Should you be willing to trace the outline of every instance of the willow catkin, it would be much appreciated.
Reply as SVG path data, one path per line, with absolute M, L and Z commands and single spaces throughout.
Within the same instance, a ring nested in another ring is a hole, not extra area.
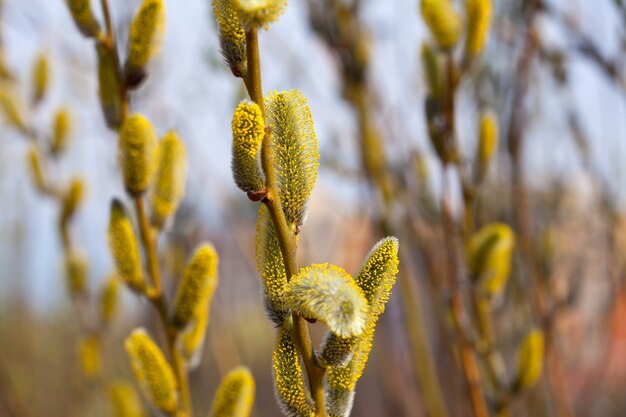
M 83 179 L 79 177 L 72 178 L 72 179 L 68 188 L 65 192 L 63 196 L 60 216 L 61 224 L 64 224 L 69 221 L 74 214 L 84 198 L 85 190 Z
M 209 312 L 210 306 L 206 303 L 202 303 L 200 307 L 194 314 L 194 316 L 190 323 L 179 336 L 178 341 L 178 349 L 185 360 L 187 364 L 188 369 L 194 369 L 200 364 L 201 354 L 203 349 L 209 317 Z
M 212 297 L 216 287 L 218 278 L 218 256 L 212 245 L 205 244 L 198 248 L 186 268 L 183 277 L 180 282 L 174 305 L 173 324 L 179 328 L 183 328 L 189 324 L 195 317 L 200 309 L 204 306 L 210 303 Z
M 443 49 L 449 49 L 455 46 L 459 37 L 461 29 L 461 19 L 454 7 L 452 0 L 421 0 L 421 13 L 424 20 L 439 47 Z
M 528 333 L 521 345 L 518 351 L 518 361 L 516 387 L 518 390 L 532 387 L 539 379 L 543 371 L 543 365 L 545 350 L 543 333 L 538 328 Z
M 213 0 L 213 11 L 218 25 L 220 44 L 222 56 L 234 75 L 237 77 L 245 77 L 247 70 L 247 58 L 245 32 L 241 24 L 238 13 L 233 9 L 232 0 Z
M 120 130 L 119 135 L 118 147 L 119 151 L 119 161 L 123 172 L 124 182 L 126 189 L 132 196 L 139 196 L 147 190 L 151 183 L 156 170 L 157 146 L 157 136 L 155 131 L 148 119 L 142 115 L 138 114 L 131 114 L 124 122 Z
M 0 85 L 0 108 L 7 123 L 16 129 L 22 132 L 27 132 L 28 129 L 25 120 L 24 115 L 25 109 L 21 98 L 16 90 L 13 87 L 6 85 Z
M 429 90 L 433 97 L 442 97 L 443 91 L 442 69 L 437 54 L 429 42 L 424 42 L 421 51 L 421 60 L 423 69 Z
M 112 404 L 113 412 L 113 417 L 145 417 L 145 415 L 141 401 L 133 385 L 129 383 L 119 381 L 112 384 L 109 389 L 109 393 Z
M 502 223 L 494 223 L 485 226 L 476 233 L 470 240 L 467 251 L 468 264 L 470 272 L 473 278 L 480 281 L 480 285 L 488 296 L 492 296 L 501 292 L 504 288 L 510 274 L 513 252 L 515 241 L 515 236 L 510 226 Z
M 100 26 L 93 14 L 91 7 L 91 0 L 66 0 L 66 3 L 76 25 L 82 34 L 87 37 L 97 38 L 100 32 Z
M 97 55 L 98 73 L 99 99 L 104 118 L 108 127 L 115 129 L 119 128 L 122 122 L 122 98 L 120 94 L 120 83 L 118 65 L 108 47 L 98 42 L 96 46 Z
M 484 48 L 488 36 L 492 13 L 492 4 L 491 0 L 466 0 L 466 17 L 467 23 L 466 51 L 471 56 L 480 54 Z
M 31 75 L 31 79 L 33 91 L 33 102 L 37 104 L 42 101 L 48 91 L 50 75 L 49 61 L 47 55 L 41 51 L 37 56 L 33 65 Z
M 139 10 L 132 21 L 129 31 L 128 50 L 128 54 L 126 64 L 128 70 L 141 70 L 146 66 L 150 59 L 158 54 L 162 44 L 166 21 L 166 12 L 163 0 L 143 0 Z
M 50 146 L 51 151 L 54 155 L 58 155 L 66 149 L 72 129 L 71 113 L 68 107 L 60 107 L 55 113 L 52 128 L 52 136 Z
M 177 385 L 175 376 L 163 353 L 146 332 L 145 330 L 140 328 L 133 331 L 131 335 L 125 340 L 125 347 L 136 380 L 145 397 L 152 406 L 165 413 L 173 414 L 177 409 Z
M 166 222 L 176 211 L 183 197 L 187 171 L 187 163 L 185 146 L 174 131 L 167 134 L 159 143 L 157 152 L 158 160 L 153 186 L 150 191 L 151 219 L 152 223 L 159 228 L 163 226 Z
M 84 294 L 87 283 L 89 268 L 87 256 L 83 251 L 77 248 L 72 248 L 65 253 L 65 269 L 68 291 L 71 296 L 78 296 Z
M 478 179 L 481 181 L 487 171 L 491 160 L 498 144 L 498 123 L 496 115 L 491 111 L 486 111 L 481 114 L 479 132 L 479 141 L 476 160 L 477 158 Z
M 287 5 L 287 0 L 232 0 L 233 7 L 238 13 L 243 26 L 247 30 L 254 28 L 261 28 L 266 29 L 280 17 L 284 11 Z
M 235 110 L 231 123 L 233 140 L 232 149 L 232 159 L 231 166 L 234 180 L 237 186 L 243 191 L 249 193 L 253 193 L 262 190 L 265 186 L 265 177 L 261 165 L 261 147 L 265 134 L 265 124 L 260 107 L 255 103 L 247 100 L 240 103 Z
M 89 379 L 93 379 L 99 375 L 101 371 L 101 355 L 100 342 L 95 335 L 89 335 L 82 340 L 79 345 L 79 355 L 81 367 L 81 370 L 84 376 Z
M 42 193 L 46 192 L 46 185 L 43 174 L 42 170 L 40 153 L 36 147 L 31 146 L 28 151 L 28 165 L 33 184 L 38 191 Z
M 144 280 L 138 243 L 132 224 L 122 203 L 118 200 L 114 199 L 111 206 L 110 220 L 108 230 L 108 238 L 109 246 L 119 277 L 132 289 L 137 292 L 141 293 L 145 292 L 146 284 Z
M 255 390 L 255 383 L 251 373 L 246 367 L 238 367 L 229 372 L 222 380 L 215 394 L 209 417 L 249 417 L 254 400 Z
M 119 281 L 116 275 L 112 274 L 103 284 L 100 290 L 99 297 L 99 306 L 101 322 L 105 325 L 110 324 L 112 320 L 116 315 L 119 309 L 120 300 L 119 299 Z

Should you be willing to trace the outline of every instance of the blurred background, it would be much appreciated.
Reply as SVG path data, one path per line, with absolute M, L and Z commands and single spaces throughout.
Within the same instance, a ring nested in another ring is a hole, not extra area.
M 495 342 L 511 375 L 516 369 L 516 348 L 530 328 L 537 324 L 550 334 L 544 377 L 536 386 L 510 400 L 513 416 L 626 416 L 626 262 L 626 5 L 620 0 L 495 1 L 492 29 L 485 51 L 464 74 L 456 93 L 456 129 L 463 165 L 471 166 L 477 143 L 480 111 L 493 108 L 500 125 L 498 150 L 481 187 L 477 225 L 498 221 L 510 224 L 519 235 L 520 221 L 525 242 L 515 253 L 512 274 L 505 290 L 493 303 Z M 416 0 L 293 0 L 280 20 L 260 36 L 264 91 L 299 88 L 309 100 L 320 145 L 321 167 L 299 242 L 299 265 L 329 261 L 355 274 L 369 248 L 389 230 L 400 237 L 402 274 L 376 332 L 373 352 L 358 387 L 353 416 L 426 416 L 428 394 L 417 377 L 423 357 L 416 353 L 412 327 L 422 322 L 435 371 L 450 416 L 472 416 L 445 309 L 451 295 L 438 278 L 447 264 L 439 217 L 442 180 L 450 175 L 454 216 L 461 218 L 462 184 L 442 168 L 429 138 L 425 106 L 428 89 L 420 58 L 423 42 L 430 38 Z M 187 146 L 189 166 L 185 197 L 172 225 L 159 239 L 160 257 L 170 295 L 189 255 L 201 241 L 212 241 L 220 255 L 219 280 L 200 367 L 190 373 L 196 415 L 206 415 L 221 376 L 241 363 L 251 368 L 257 383 L 255 417 L 280 416 L 274 397 L 271 363 L 275 331 L 265 316 L 254 254 L 254 236 L 257 208 L 235 186 L 230 172 L 231 118 L 236 105 L 247 93 L 222 62 L 214 17 L 209 0 L 166 1 L 168 18 L 164 46 L 144 85 L 133 96 L 131 108 L 149 117 L 160 136 L 174 128 Z M 0 130 L 0 416 L 111 416 L 110 404 L 98 381 L 83 375 L 78 353 L 81 335 L 76 304 L 68 296 L 61 243 L 57 229 L 58 204 L 33 188 L 27 160 L 28 141 L 6 122 Z M 51 72 L 50 93 L 28 117 L 42 132 L 49 130 L 55 109 L 66 104 L 71 110 L 74 129 L 66 155 L 54 160 L 47 175 L 62 182 L 78 174 L 89 184 L 84 201 L 72 222 L 72 235 L 89 259 L 89 289 L 94 298 L 113 269 L 106 238 L 111 198 L 126 198 L 116 160 L 116 137 L 104 124 L 97 96 L 96 61 L 92 41 L 80 36 L 62 0 L 2 0 L 1 34 L 4 67 L 11 72 L 10 85 L 28 101 L 32 93 L 31 70 L 41 52 L 48 57 Z M 122 307 L 106 334 L 101 378 L 131 378 L 122 342 L 134 327 L 146 326 L 158 334 L 159 325 L 151 306 L 124 289 Z M 110 1 L 115 29 L 123 39 L 139 0 Z M 531 314 L 528 300 L 538 295 L 546 309 Z M 312 324 L 313 339 L 319 343 L 325 328 Z M 471 284 L 464 279 L 460 287 L 465 292 Z

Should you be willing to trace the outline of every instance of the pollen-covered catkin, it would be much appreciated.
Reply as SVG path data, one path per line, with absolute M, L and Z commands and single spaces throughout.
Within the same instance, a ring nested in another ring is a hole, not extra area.
M 153 186 L 150 192 L 151 214 L 151 218 L 153 225 L 160 227 L 175 213 L 183 197 L 187 171 L 186 151 L 184 145 L 176 133 L 172 131 L 167 134 L 159 143 L 157 152 L 158 158 L 158 162 Z
M 179 328 L 182 328 L 188 325 L 203 306 L 209 304 L 214 293 L 218 277 L 218 256 L 212 245 L 205 244 L 198 248 L 186 268 L 177 293 L 173 318 L 173 324 Z
M 43 100 L 48 90 L 50 74 L 49 63 L 48 58 L 45 53 L 39 53 L 35 60 L 32 70 L 31 78 L 33 89 L 33 99 L 34 103 L 38 103 Z
M 125 348 L 127 352 L 135 378 L 146 399 L 156 408 L 165 413 L 173 414 L 177 408 L 177 385 L 175 376 L 163 353 L 146 332 L 145 330 L 140 328 L 135 330 L 125 341 Z
M 249 417 L 254 400 L 255 390 L 255 383 L 251 373 L 246 367 L 238 367 L 229 372 L 222 380 L 215 394 L 209 417 Z
M 233 139 L 232 150 L 232 161 L 231 166 L 234 179 L 237 186 L 244 192 L 254 192 L 262 190 L 265 185 L 265 178 L 261 166 L 260 156 L 262 143 L 265 135 L 265 124 L 260 107 L 255 103 L 247 100 L 240 103 L 235 110 L 231 123 Z
M 325 323 L 333 333 L 341 337 L 357 336 L 362 332 L 366 324 L 368 309 L 368 305 L 362 291 L 346 271 L 333 265 L 325 264 L 314 264 L 310 267 L 302 268 L 296 276 L 287 284 L 284 297 L 286 305 L 298 314 L 307 318 L 319 320 Z
M 265 99 L 267 125 L 271 130 L 271 151 L 276 178 L 276 182 L 281 202 L 288 224 L 292 228 L 303 224 L 305 217 L 308 199 L 317 179 L 319 164 L 318 142 L 314 127 L 312 115 L 304 95 L 298 89 L 281 92 L 272 92 Z
M 51 151 L 54 155 L 58 155 L 66 149 L 72 129 L 72 123 L 70 110 L 66 107 L 61 107 L 56 112 L 53 121 L 52 132 L 53 130 L 50 146 Z
M 114 273 L 105 281 L 100 290 L 99 298 L 100 318 L 103 324 L 108 325 L 116 315 L 119 308 L 119 282 L 117 277 Z
M 534 385 L 540 378 L 543 370 L 544 352 L 544 339 L 541 330 L 535 329 L 528 333 L 521 345 L 518 352 L 518 362 L 516 388 L 521 389 L 528 388 Z
M 42 193 L 46 191 L 46 185 L 43 174 L 42 170 L 41 161 L 40 155 L 38 149 L 31 145 L 28 152 L 28 164 L 34 186 L 36 187 L 38 191 Z
M 488 35 L 492 12 L 492 4 L 491 0 L 466 0 L 466 7 L 467 30 L 466 49 L 468 54 L 473 56 L 481 53 L 484 48 Z
M 447 49 L 454 47 L 458 40 L 461 29 L 461 19 L 454 7 L 452 0 L 421 0 L 421 13 L 425 22 L 432 34 L 436 42 L 440 48 Z
M 489 164 L 494 153 L 498 142 L 498 124 L 496 115 L 491 111 L 484 111 L 480 118 L 479 137 L 479 143 L 477 153 L 478 180 L 482 180 L 489 166 Z
M 188 369 L 193 369 L 199 365 L 202 351 L 204 344 L 206 331 L 209 319 L 209 314 L 210 305 L 203 303 L 195 313 L 192 321 L 179 336 L 178 343 L 178 348 L 181 354 L 186 361 Z
M 100 374 L 101 368 L 101 363 L 100 342 L 95 335 L 89 335 L 80 342 L 79 349 L 79 355 L 82 373 L 86 378 L 91 379 L 96 377 Z
M 480 281 L 482 287 L 488 296 L 492 296 L 502 291 L 508 279 L 510 273 L 515 239 L 514 233 L 508 225 L 501 223 L 494 223 L 484 227 L 477 232 L 471 239 L 468 246 L 468 264 L 470 272 L 473 278 Z
M 132 21 L 129 31 L 128 54 L 126 64 L 128 69 L 135 70 L 139 70 L 146 66 L 149 60 L 159 53 L 162 43 L 166 20 L 166 13 L 163 0 L 143 0 L 142 5 Z
M 247 70 L 247 58 L 245 32 L 241 24 L 238 13 L 232 8 L 232 0 L 213 0 L 213 10 L 219 28 L 221 53 L 225 61 L 228 65 L 234 75 L 238 77 L 245 77 Z
M 119 127 L 122 121 L 122 99 L 120 93 L 119 73 L 117 63 L 107 47 L 99 43 L 96 44 L 98 71 L 99 96 L 102 112 L 108 127 L 116 129 Z
M 66 2 L 74 21 L 81 33 L 87 37 L 98 37 L 100 30 L 100 26 L 93 14 L 91 7 L 91 0 L 66 0 Z
M 155 172 L 157 152 L 157 137 L 154 129 L 148 119 L 139 114 L 133 114 L 125 120 L 120 130 L 118 146 L 119 152 L 119 159 L 123 174 L 126 190 L 133 196 L 138 196 L 142 194 L 147 190 L 151 183 Z
M 66 274 L 68 291 L 71 296 L 79 296 L 85 292 L 88 276 L 88 261 L 85 254 L 82 250 L 75 248 L 71 248 L 65 255 L 65 272 Z
M 289 417 L 313 417 L 315 413 L 312 399 L 308 390 L 303 381 L 303 374 L 300 362 L 300 358 L 290 330 L 284 327 L 279 327 L 275 349 L 272 357 L 276 395 L 282 410 L 285 415 Z
M 109 389 L 110 400 L 111 399 L 114 417 L 144 417 L 145 415 L 141 401 L 133 385 L 126 382 L 114 382 Z
M 279 18 L 284 11 L 287 5 L 287 0 L 232 0 L 233 6 L 237 11 L 243 26 L 247 30 L 254 28 L 261 28 L 266 29 Z
M 144 292 L 146 286 L 143 275 L 138 243 L 132 224 L 122 203 L 118 200 L 114 199 L 111 206 L 110 220 L 108 230 L 108 238 L 109 246 L 119 277 L 132 289 L 140 293 Z

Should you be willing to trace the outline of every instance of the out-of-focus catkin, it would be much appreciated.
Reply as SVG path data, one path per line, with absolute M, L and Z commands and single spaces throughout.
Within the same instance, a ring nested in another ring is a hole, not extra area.
M 113 412 L 113 417 L 145 417 L 145 415 L 141 401 L 133 385 L 126 382 L 114 382 L 109 389 L 109 393 L 112 404 Z
M 0 85 L 0 108 L 6 121 L 16 129 L 22 132 L 27 132 L 28 129 L 25 120 L 24 115 L 25 109 L 21 98 L 17 91 L 13 87 L 6 85 Z
M 194 318 L 200 309 L 209 304 L 214 293 L 218 278 L 218 256 L 212 245 L 204 244 L 197 250 L 186 268 L 177 293 L 173 318 L 173 324 L 179 328 L 187 326 Z
M 209 417 L 249 417 L 254 400 L 255 390 L 255 383 L 251 373 L 246 367 L 238 367 L 229 372 L 222 380 L 215 394 Z
M 491 0 L 466 0 L 466 17 L 467 21 L 466 26 L 467 33 L 466 44 L 466 48 L 467 52 L 470 56 L 474 56 L 480 54 L 484 48 L 488 36 L 492 13 L 492 4 Z
M 100 316 L 102 323 L 106 325 L 110 324 L 113 319 L 116 315 L 119 308 L 119 281 L 117 276 L 113 274 L 105 281 L 100 290 L 99 298 Z
M 189 369 L 193 369 L 199 365 L 202 351 L 204 345 L 206 332 L 209 319 L 210 305 L 203 303 L 202 304 L 195 313 L 192 321 L 179 336 L 178 343 L 178 348 L 186 362 Z
M 100 375 L 101 369 L 101 361 L 100 342 L 96 335 L 89 335 L 80 342 L 79 349 L 79 356 L 81 365 L 81 369 L 84 376 L 89 379 L 92 379 Z
M 469 269 L 472 277 L 480 281 L 481 286 L 487 295 L 492 296 L 502 291 L 508 279 L 511 270 L 512 258 L 515 241 L 515 236 L 513 231 L 508 225 L 501 223 L 494 223 L 484 227 L 477 232 L 471 239 L 468 246 L 467 256 Z
M 443 91 L 441 66 L 437 54 L 429 42 L 424 42 L 421 51 L 421 57 L 422 65 L 425 76 L 430 92 L 433 97 L 442 97 Z
M 247 70 L 247 58 L 245 32 L 241 24 L 238 13 L 232 8 L 232 0 L 213 0 L 213 9 L 218 26 L 220 35 L 220 46 L 223 57 L 234 75 L 238 77 L 245 77 Z
M 156 408 L 165 413 L 173 414 L 177 408 L 177 385 L 175 375 L 162 352 L 146 332 L 145 330 L 140 328 L 133 331 L 131 335 L 125 340 L 125 348 L 127 352 L 135 378 L 146 399 Z
M 116 129 L 121 125 L 122 119 L 122 99 L 120 93 L 120 85 L 118 68 L 117 63 L 110 52 L 108 47 L 99 43 L 96 45 L 98 69 L 99 96 L 101 108 L 108 127 Z
M 118 200 L 114 199 L 111 206 L 111 210 L 108 234 L 109 247 L 119 276 L 131 289 L 140 293 L 144 292 L 146 286 L 143 275 L 138 243 L 132 224 L 122 203 Z
M 543 371 L 543 364 L 545 351 L 543 334 L 541 330 L 535 329 L 528 333 L 521 345 L 518 352 L 518 362 L 516 388 L 521 389 L 532 387 L 539 379 Z
M 265 185 L 265 178 L 261 166 L 260 155 L 262 142 L 265 135 L 265 124 L 260 107 L 255 103 L 247 100 L 240 103 L 235 110 L 231 123 L 233 139 L 231 168 L 236 185 L 244 192 L 252 193 L 262 190 Z
M 66 0 L 66 3 L 77 27 L 84 36 L 97 38 L 100 32 L 100 26 L 93 14 L 91 7 L 91 0 Z
M 480 117 L 479 140 L 476 159 L 477 159 L 477 170 L 478 180 L 482 180 L 487 172 L 491 160 L 498 144 L 498 125 L 497 116 L 491 111 L 484 111 Z
M 77 248 L 73 248 L 65 253 L 65 272 L 66 274 L 68 291 L 71 296 L 79 296 L 85 293 L 87 283 L 89 268 L 87 256 L 83 251 Z
M 170 132 L 159 142 L 157 152 L 158 158 L 158 162 L 153 186 L 150 193 L 151 213 L 151 219 L 153 224 L 158 227 L 162 227 L 165 222 L 175 213 L 183 197 L 187 171 L 187 166 L 186 151 L 184 145 L 175 132 Z
M 47 55 L 41 51 L 37 56 L 33 65 L 31 76 L 32 85 L 33 87 L 33 102 L 37 104 L 42 101 L 48 91 L 50 75 L 49 61 Z
M 52 137 L 50 145 L 51 151 L 54 155 L 58 155 L 66 149 L 72 129 L 71 113 L 68 107 L 63 106 L 57 110 L 54 116 L 52 128 Z
M 85 190 L 83 179 L 80 177 L 76 177 L 71 180 L 68 190 L 64 193 L 62 202 L 60 219 L 62 224 L 67 223 L 74 214 L 84 198 Z
M 461 19 L 451 0 L 421 0 L 421 13 L 425 22 L 439 47 L 443 49 L 448 49 L 454 47 L 458 40 L 461 29 Z
M 159 53 L 162 44 L 166 21 L 166 12 L 163 0 L 143 0 L 139 10 L 135 16 L 130 26 L 128 46 L 128 54 L 126 63 L 127 69 L 134 70 L 141 70 L 146 66 L 149 60 Z
M 123 174 L 126 190 L 133 196 L 138 196 L 144 193 L 150 185 L 154 176 L 156 170 L 157 148 L 157 136 L 154 129 L 148 119 L 139 114 L 133 114 L 125 120 L 120 130 L 119 135 L 118 147 L 119 151 L 119 159 Z
M 266 29 L 280 17 L 284 11 L 287 5 L 287 0 L 232 0 L 233 6 L 237 11 L 243 26 L 246 30 L 254 28 L 262 28 Z
M 39 153 L 38 149 L 31 145 L 28 152 L 28 164 L 33 183 L 39 192 L 44 193 L 46 190 L 46 185 L 43 174 L 42 170 L 40 153 Z

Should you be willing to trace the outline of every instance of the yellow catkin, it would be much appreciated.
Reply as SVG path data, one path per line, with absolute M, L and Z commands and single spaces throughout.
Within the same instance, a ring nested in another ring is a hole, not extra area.
M 151 211 L 151 220 L 154 225 L 160 227 L 175 213 L 183 197 L 187 171 L 187 163 L 185 146 L 175 132 L 169 132 L 159 143 L 157 152 L 158 160 L 154 182 L 150 195 Z
M 312 115 L 303 94 L 298 89 L 282 92 L 272 92 L 265 99 L 267 125 L 271 130 L 271 149 L 277 185 L 279 192 L 282 206 L 289 224 L 291 228 L 301 225 L 304 221 L 308 199 L 317 179 L 319 164 L 318 142 L 314 127 Z
M 60 219 L 62 224 L 67 222 L 75 213 L 78 207 L 81 203 L 83 199 L 85 191 L 84 181 L 79 177 L 74 177 L 71 181 L 69 186 L 63 197 Z
M 432 34 L 436 42 L 440 48 L 447 49 L 454 47 L 458 40 L 461 29 L 461 19 L 454 6 L 451 0 L 421 0 L 421 13 L 425 22 Z
M 213 0 L 213 10 L 218 25 L 220 36 L 220 45 L 223 58 L 228 65 L 234 75 L 238 77 L 244 77 L 247 71 L 247 57 L 245 36 L 245 32 L 241 24 L 238 14 L 232 7 L 232 0 Z
M 270 319 L 278 326 L 282 325 L 285 319 L 289 314 L 289 310 L 285 303 L 283 296 L 287 282 L 284 262 L 275 230 L 269 211 L 265 205 L 261 205 L 260 208 L 256 226 L 255 252 L 258 271 L 262 278 L 265 296 L 265 305 L 266 311 Z
M 141 69 L 146 66 L 149 60 L 159 53 L 163 40 L 163 35 L 165 30 L 166 16 L 166 12 L 163 0 L 143 0 L 142 5 L 132 21 L 129 32 L 127 67 L 133 69 Z
M 518 352 L 517 384 L 516 385 L 518 389 L 522 389 L 532 387 L 538 381 L 541 376 L 543 371 L 544 351 L 544 340 L 542 332 L 538 328 L 528 333 L 521 345 Z
M 113 412 L 113 417 L 144 417 L 145 415 L 141 401 L 133 385 L 126 382 L 116 382 L 110 385 L 109 391 Z
M 234 9 L 237 10 L 243 26 L 247 29 L 256 28 L 262 28 L 266 29 L 280 17 L 284 11 L 287 5 L 287 0 L 232 0 Z
M 31 80 L 33 88 L 33 101 L 37 103 L 43 100 L 48 90 L 50 75 L 49 63 L 47 55 L 43 52 L 38 54 L 33 65 L 31 76 Z
M 280 406 L 285 415 L 291 417 L 312 417 L 315 415 L 313 403 L 309 392 L 304 383 L 302 370 L 300 362 L 300 358 L 290 330 L 284 327 L 280 327 L 278 331 L 276 344 L 272 359 L 274 375 L 276 395 Z
M 139 196 L 147 190 L 151 183 L 156 170 L 157 150 L 157 136 L 154 129 L 148 119 L 139 114 L 133 114 L 125 120 L 120 130 L 119 135 L 118 147 L 119 151 L 119 160 L 123 173 L 126 190 L 133 196 Z
M 218 256 L 212 245 L 205 244 L 198 248 L 186 268 L 180 283 L 175 301 L 175 306 L 173 318 L 173 322 L 178 328 L 182 328 L 188 325 L 194 318 L 200 309 L 209 304 L 216 288 L 218 277 Z
M 44 180 L 41 163 L 41 158 L 38 149 L 34 147 L 30 147 L 28 153 L 28 164 L 33 183 L 37 190 L 41 192 L 46 192 L 46 184 Z
M 484 227 L 477 232 L 471 239 L 468 246 L 468 265 L 472 276 L 480 282 L 487 295 L 492 296 L 501 292 L 504 288 L 510 274 L 515 238 L 514 233 L 508 225 L 500 223 L 494 223 Z
M 66 0 L 66 3 L 69 9 L 75 23 L 82 34 L 88 37 L 98 37 L 100 30 L 100 26 L 93 14 L 91 7 L 91 0 Z
M 132 289 L 140 293 L 144 292 L 146 286 L 143 275 L 138 243 L 132 224 L 122 203 L 118 200 L 114 199 L 111 206 L 111 211 L 108 232 L 108 238 L 109 246 L 119 277 Z
M 117 63 L 107 47 L 99 43 L 96 45 L 98 69 L 99 96 L 101 108 L 108 127 L 117 129 L 120 125 L 122 121 L 122 101 L 120 91 L 118 68 Z
M 5 84 L 5 85 L 0 86 L 0 108 L 7 123 L 16 129 L 22 132 L 26 132 L 27 128 L 24 117 L 24 105 L 16 89 Z
M 222 380 L 215 394 L 209 417 L 249 417 L 254 400 L 255 390 L 255 383 L 251 373 L 246 367 L 238 367 L 229 372 Z
M 53 154 L 58 155 L 66 149 L 72 129 L 72 124 L 71 113 L 68 107 L 61 107 L 56 112 L 54 116 L 52 128 L 52 137 L 50 146 Z
M 119 297 L 119 281 L 116 275 L 114 273 L 104 282 L 100 290 L 99 297 L 100 318 L 103 324 L 108 325 L 116 315 L 118 311 L 120 302 Z
M 466 0 L 466 7 L 467 31 L 466 48 L 468 55 L 477 55 L 481 53 L 484 48 L 488 36 L 492 13 L 492 4 L 491 0 Z
M 175 376 L 163 353 L 146 332 L 145 330 L 140 328 L 133 331 L 131 335 L 125 340 L 125 346 L 135 378 L 146 399 L 156 408 L 165 413 L 173 414 L 177 408 L 177 385 Z
M 421 51 L 421 57 L 422 65 L 428 87 L 432 96 L 435 97 L 441 97 L 443 92 L 442 81 L 442 72 L 439 58 L 429 42 L 424 42 Z
M 263 189 L 265 185 L 265 178 L 261 166 L 260 156 L 261 146 L 265 133 L 265 125 L 260 108 L 256 103 L 247 100 L 240 103 L 235 110 L 231 123 L 233 139 L 231 168 L 236 185 L 244 192 L 255 192 Z
M 336 266 L 327 264 L 314 264 L 310 267 L 302 268 L 296 276 L 287 284 L 284 295 L 286 305 L 295 312 L 307 318 L 319 320 L 325 323 L 334 334 L 343 337 L 358 336 L 363 330 L 366 323 L 368 307 L 367 302 L 361 290 L 346 271 Z
M 79 355 L 82 373 L 87 379 L 92 379 L 100 375 L 101 369 L 101 363 L 100 342 L 95 335 L 89 335 L 80 342 L 79 349 Z
M 491 111 L 484 111 L 480 118 L 479 139 L 477 154 L 477 162 L 479 178 L 482 178 L 487 171 L 489 164 L 498 144 L 498 124 L 496 115 Z
M 65 270 L 67 281 L 67 285 L 70 295 L 75 296 L 79 296 L 85 292 L 87 283 L 89 266 L 87 257 L 83 251 L 77 248 L 73 248 L 66 253 L 65 258 Z
M 203 303 L 194 314 L 194 318 L 184 331 L 180 335 L 178 341 L 178 348 L 186 362 L 189 369 L 193 369 L 200 364 L 201 355 L 204 344 L 209 317 L 209 305 L 204 303 Z

